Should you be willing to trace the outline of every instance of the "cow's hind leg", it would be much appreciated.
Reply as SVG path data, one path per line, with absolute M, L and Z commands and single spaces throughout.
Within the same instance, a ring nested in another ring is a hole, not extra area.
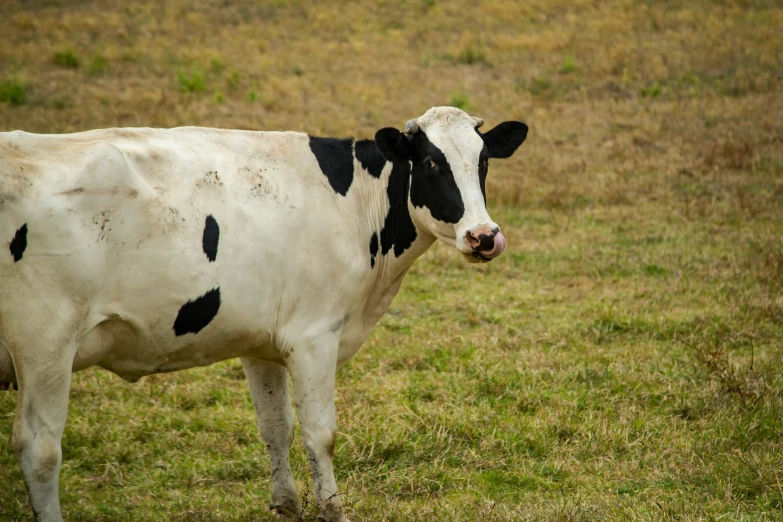
M 311 346 L 299 345 L 291 357 L 289 368 L 293 383 L 297 414 L 300 424 L 303 442 L 308 452 L 316 498 L 321 511 L 319 520 L 330 522 L 345 522 L 345 518 L 333 471 L 332 459 L 334 451 L 336 430 L 334 396 L 335 392 L 335 375 L 337 367 L 337 338 L 332 339 L 334 344 L 327 342 L 328 334 L 319 342 L 313 342 Z
M 301 512 L 300 502 L 290 467 L 289 454 L 293 437 L 294 421 L 287 383 L 287 371 L 285 367 L 251 358 L 242 358 L 241 360 L 247 377 L 256 412 L 259 429 L 269 451 L 272 481 L 272 491 L 270 508 L 280 514 L 299 516 Z
M 62 521 L 59 500 L 59 474 L 61 462 L 61 440 L 66 420 L 72 365 L 72 350 L 58 346 L 54 349 L 34 351 L 25 350 L 14 354 L 19 391 L 11 444 L 22 473 L 31 505 L 37 522 Z

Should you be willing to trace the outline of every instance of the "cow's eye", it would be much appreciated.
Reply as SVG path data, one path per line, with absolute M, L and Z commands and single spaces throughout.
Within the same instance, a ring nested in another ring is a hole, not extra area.
M 428 159 L 424 161 L 426 168 L 430 171 L 434 171 L 438 168 L 436 163 L 431 159 Z

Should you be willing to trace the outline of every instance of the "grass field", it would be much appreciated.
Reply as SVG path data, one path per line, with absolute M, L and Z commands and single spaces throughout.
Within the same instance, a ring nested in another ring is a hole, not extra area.
M 779 2 L 743 0 L 452 2 L 438 0 L 373 2 L 241 1 L 4 1 L 0 6 L 0 130 L 64 132 L 100 127 L 200 125 L 268 130 L 293 129 L 319 135 L 371 137 L 379 127 L 398 126 L 435 105 L 458 105 L 493 125 L 511 118 L 527 122 L 532 132 L 513 160 L 492 162 L 488 183 L 489 209 L 511 245 L 502 257 L 487 266 L 466 265 L 454 251 L 438 244 L 414 265 L 400 293 L 362 351 L 338 374 L 336 474 L 353 521 L 658 520 L 783 520 L 783 8 Z M 88 370 L 75 375 L 63 448 L 62 505 L 69 520 L 268 521 L 269 469 L 240 364 L 233 360 L 212 367 L 146 378 L 133 386 L 104 371 Z M 22 480 L 9 446 L 16 392 L 0 393 L 0 520 L 32 520 Z M 300 492 L 310 491 L 305 452 L 297 439 L 292 456 Z M 309 493 L 305 520 L 316 513 Z

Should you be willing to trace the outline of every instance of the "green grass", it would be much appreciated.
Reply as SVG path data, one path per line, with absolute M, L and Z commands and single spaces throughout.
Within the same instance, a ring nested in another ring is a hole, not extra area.
M 198 71 L 193 71 L 189 72 L 179 71 L 177 75 L 181 91 L 187 93 L 196 93 L 204 91 L 207 88 L 204 74 Z
M 5 103 L 13 105 L 21 105 L 25 103 L 27 99 L 27 93 L 24 85 L 18 79 L 7 79 L 0 82 L 0 103 Z
M 105 72 L 108 65 L 106 59 L 100 51 L 96 51 L 91 61 L 87 67 L 87 73 L 91 75 L 99 75 Z
M 75 69 L 79 67 L 80 61 L 72 49 L 67 49 L 62 51 L 58 51 L 53 54 L 52 62 L 56 65 L 66 68 L 71 68 Z
M 463 92 L 457 90 L 452 92 L 449 99 L 449 105 L 455 107 L 459 108 L 465 111 L 468 111 L 470 107 L 469 101 L 467 97 Z
M 353 3 L 241 2 L 211 7 L 179 0 L 170 4 L 103 2 L 100 10 L 13 2 L 0 6 L 0 78 L 24 78 L 23 106 L 2 95 L 17 83 L 1 83 L 0 128 L 56 133 L 105 126 L 204 125 L 256 129 L 294 129 L 322 135 L 369 137 L 381 126 L 400 125 L 435 104 L 463 105 L 487 121 L 483 131 L 508 118 L 528 122 L 531 134 L 513 159 L 492 160 L 487 185 L 490 215 L 502 226 L 510 247 L 489 265 L 467 265 L 452 250 L 438 244 L 414 264 L 398 296 L 360 353 L 338 373 L 336 474 L 353 521 L 408 521 L 783 520 L 783 245 L 783 186 L 782 9 L 774 2 L 587 2 L 419 2 L 358 7 Z M 144 379 L 133 386 L 94 368 L 74 375 L 61 483 L 63 507 L 70 520 L 268 520 L 269 468 L 240 364 L 230 361 L 210 367 Z M 32 520 L 21 477 L 8 445 L 17 394 L 0 393 L 0 520 Z M 69 71 L 50 62 L 64 41 L 108 64 L 98 74 Z M 291 456 L 300 492 L 310 491 L 307 459 L 298 438 Z M 181 64 L 206 64 L 197 73 Z M 316 514 L 309 494 L 307 516 Z

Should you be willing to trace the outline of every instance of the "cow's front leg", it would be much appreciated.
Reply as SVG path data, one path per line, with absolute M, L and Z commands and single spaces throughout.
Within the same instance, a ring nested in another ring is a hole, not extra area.
M 259 429 L 269 451 L 272 482 L 272 491 L 270 508 L 280 514 L 300 516 L 301 512 L 300 502 L 290 467 L 289 454 L 293 436 L 294 421 L 287 383 L 287 371 L 285 367 L 251 358 L 241 358 L 248 381 L 256 412 Z
M 321 344 L 309 350 L 296 348 L 289 363 L 289 371 L 292 377 L 297 413 L 301 429 L 303 442 L 308 453 L 316 498 L 320 508 L 319 520 L 330 522 L 345 522 L 345 518 L 333 472 L 332 461 L 335 445 L 335 433 L 336 429 L 334 400 L 337 353 L 337 340 L 332 347 L 329 343 Z
M 62 520 L 59 499 L 59 475 L 62 455 L 61 440 L 66 421 L 69 391 L 71 379 L 71 364 L 69 360 L 46 360 L 50 355 L 41 350 L 38 357 L 25 357 L 17 366 L 19 392 L 11 443 L 21 470 L 35 518 L 38 522 L 58 522 Z

